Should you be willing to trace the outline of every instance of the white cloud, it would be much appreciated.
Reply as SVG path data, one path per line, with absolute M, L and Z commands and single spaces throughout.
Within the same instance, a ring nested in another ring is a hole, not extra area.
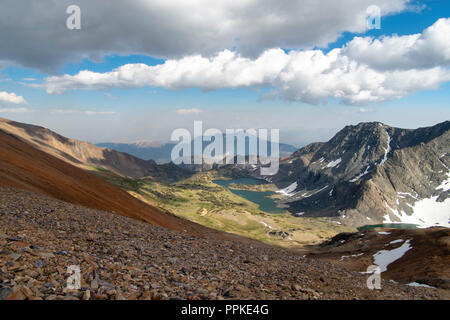
M 111 115 L 118 114 L 117 112 L 111 111 L 96 111 L 90 110 L 84 111 L 86 110 L 67 109 L 54 109 L 50 111 L 52 112 L 50 113 L 57 114 L 76 114 L 95 115 Z
M 117 112 L 109 111 L 85 111 L 83 112 L 87 115 L 114 115 L 118 114 Z
M 175 112 L 178 114 L 183 115 L 193 115 L 202 113 L 202 110 L 197 108 L 192 108 L 190 109 L 179 109 Z
M 85 57 L 99 61 L 106 54 L 142 54 L 164 58 L 178 58 L 188 55 L 198 55 L 208 56 L 228 48 L 234 48 L 245 56 L 256 57 L 267 49 L 275 47 L 303 49 L 317 47 L 325 47 L 336 40 L 344 32 L 361 33 L 366 31 L 366 10 L 369 5 L 379 5 L 383 16 L 408 10 L 410 0 L 284 0 L 245 0 L 241 1 L 211 0 L 180 1 L 176 0 L 130 0 L 125 2 L 121 0 L 96 1 L 88 0 L 76 0 L 81 9 L 81 30 L 71 31 L 66 28 L 66 8 L 74 1 L 64 0 L 59 1 L 49 0 L 32 1 L 26 0 L 2 0 L 0 39 L 2 46 L 0 53 L 0 61 L 6 61 L 46 71 L 55 71 L 68 60 L 78 60 Z
M 385 37 L 380 40 L 356 38 L 342 48 L 335 49 L 327 53 L 320 50 L 293 50 L 288 53 L 278 48 L 266 50 L 258 57 L 254 59 L 243 56 L 236 52 L 225 50 L 210 58 L 197 55 L 166 61 L 162 64 L 154 66 L 142 64 L 128 64 L 115 69 L 110 72 L 100 73 L 84 70 L 75 75 L 54 76 L 46 78 L 44 84 L 31 85 L 35 87 L 45 87 L 49 94 L 60 94 L 68 90 L 84 89 L 89 90 L 98 90 L 114 88 L 161 87 L 168 89 L 180 89 L 197 87 L 206 90 L 212 90 L 226 88 L 271 87 L 270 99 L 276 95 L 286 100 L 317 104 L 331 98 L 340 99 L 343 103 L 358 105 L 400 98 L 421 90 L 433 90 L 438 88 L 440 84 L 450 81 L 450 72 L 447 67 L 450 61 L 450 46 L 449 33 L 441 35 L 450 29 L 450 18 L 439 20 L 421 34 L 401 37 Z M 372 56 L 370 47 L 374 47 L 376 54 Z
M 31 112 L 33 111 L 27 108 L 0 108 L 0 113 L 26 113 Z
M 16 104 L 24 104 L 26 103 L 25 99 L 21 96 L 16 95 L 15 93 L 10 93 L 6 92 L 2 91 L 4 92 L 0 92 L 0 102 L 4 102 Z
M 79 110 L 67 109 L 53 109 L 52 108 L 51 113 L 56 114 L 64 114 L 77 113 L 81 112 Z
M 417 34 L 405 36 L 400 36 L 394 35 L 390 37 L 383 37 L 379 39 L 375 39 L 370 37 L 356 37 L 345 46 L 342 53 L 350 58 L 366 64 L 373 68 L 381 70 L 394 69 L 429 68 L 440 66 L 450 66 L 450 18 L 438 20 L 421 34 Z

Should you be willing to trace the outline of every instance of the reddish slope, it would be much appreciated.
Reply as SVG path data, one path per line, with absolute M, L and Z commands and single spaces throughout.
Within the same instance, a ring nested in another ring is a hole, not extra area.
M 24 142 L 0 130 L 0 185 L 14 187 L 40 193 L 44 193 L 61 200 L 95 209 L 112 212 L 138 219 L 160 226 L 175 230 L 197 233 L 203 229 L 197 225 L 163 212 L 142 202 L 115 186 L 98 178 L 91 174 L 39 150 Z
M 391 251 L 403 245 L 406 240 L 410 241 L 411 248 L 402 256 L 388 265 L 386 271 L 381 274 L 383 278 L 390 279 L 403 283 L 416 282 L 450 290 L 450 228 L 434 227 L 433 228 L 409 230 L 399 229 L 375 228 L 352 234 L 339 234 L 332 239 L 311 250 L 310 256 L 340 265 L 348 269 L 361 272 L 366 271 L 368 266 L 374 264 L 374 254 L 384 250 Z M 447 297 L 450 291 L 446 291 Z

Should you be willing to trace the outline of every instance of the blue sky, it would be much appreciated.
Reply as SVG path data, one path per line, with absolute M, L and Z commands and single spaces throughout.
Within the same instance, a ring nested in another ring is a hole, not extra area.
M 355 124 L 362 121 L 381 121 L 390 125 L 411 128 L 430 125 L 450 119 L 450 82 L 442 81 L 430 87 L 401 88 L 402 94 L 378 97 L 376 102 L 366 101 L 355 103 L 356 96 L 341 98 L 328 88 L 323 89 L 333 94 L 319 97 L 317 101 L 307 92 L 298 97 L 295 92 L 304 90 L 296 84 L 279 84 L 279 79 L 269 83 L 251 85 L 231 84 L 212 88 L 200 80 L 183 82 L 178 78 L 174 84 L 165 85 L 172 74 L 164 75 L 164 80 L 150 80 L 162 81 L 164 85 L 132 84 L 115 82 L 110 84 L 96 83 L 88 87 L 71 78 L 69 84 L 64 83 L 63 92 L 49 93 L 47 82 L 48 77 L 56 77 L 58 87 L 64 75 L 75 77 L 84 69 L 99 75 L 104 75 L 127 64 L 163 65 L 170 59 L 179 60 L 193 55 L 188 52 L 176 52 L 165 57 L 155 49 L 148 49 L 150 54 L 140 52 L 144 49 L 115 50 L 108 47 L 101 59 L 87 50 L 77 56 L 67 55 L 57 67 L 41 66 L 35 62 L 15 61 L 7 57 L 0 57 L 0 92 L 13 93 L 27 101 L 23 104 L 0 102 L 0 117 L 42 125 L 67 136 L 93 142 L 149 140 L 168 143 L 172 129 L 181 127 L 191 129 L 194 120 L 204 120 L 204 127 L 231 128 L 271 127 L 280 129 L 281 140 L 299 146 L 310 142 L 327 140 L 338 130 L 348 124 Z M 441 18 L 448 18 L 450 14 L 450 1 L 429 0 L 409 2 L 410 8 L 381 17 L 381 29 L 361 32 L 351 32 L 340 30 L 341 37 L 322 46 L 318 39 L 317 45 L 308 47 L 326 54 L 336 48 L 341 48 L 357 37 L 398 37 L 421 33 Z M 235 52 L 235 54 L 253 61 L 262 53 L 272 47 L 257 44 L 252 52 Z M 448 57 L 439 60 L 432 67 L 448 73 Z M 301 52 L 309 48 L 289 46 L 291 51 Z M 225 44 L 216 51 L 225 50 L 231 48 Z M 275 91 L 274 95 L 267 99 L 260 98 Z M 197 54 L 210 57 L 215 55 L 206 52 Z M 286 86 L 293 86 L 292 90 L 283 91 Z M 448 41 L 445 35 L 439 42 Z M 382 67 L 376 72 L 387 72 Z M 180 109 L 193 111 L 182 113 Z M 408 70 L 415 69 L 413 63 Z M 135 77 L 143 74 L 139 70 Z M 151 55 L 152 50 L 159 54 Z

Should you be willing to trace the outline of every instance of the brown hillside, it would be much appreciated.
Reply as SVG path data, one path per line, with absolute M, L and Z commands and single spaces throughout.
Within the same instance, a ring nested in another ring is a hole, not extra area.
M 120 175 L 136 178 L 146 177 L 166 181 L 175 181 L 187 177 L 190 173 L 173 164 L 158 165 L 154 160 L 144 160 L 131 155 L 106 148 L 99 147 L 91 143 L 83 141 L 67 138 L 43 127 L 13 121 L 8 119 L 0 118 L 0 130 L 16 137 L 37 149 L 42 151 L 75 166 L 85 169 L 93 166 L 102 168 L 116 173 Z
M 142 202 L 115 186 L 81 169 L 34 148 L 21 140 L 0 130 L 0 185 L 14 187 L 34 192 L 43 193 L 64 201 L 100 210 L 112 212 L 138 219 L 160 226 L 180 231 L 186 231 L 190 233 L 198 233 L 200 226 L 163 212 Z

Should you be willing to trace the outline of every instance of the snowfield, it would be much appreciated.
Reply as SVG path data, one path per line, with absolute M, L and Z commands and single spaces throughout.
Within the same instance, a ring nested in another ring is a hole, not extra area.
M 399 259 L 408 251 L 412 248 L 410 244 L 410 240 L 405 241 L 400 247 L 390 250 L 382 250 L 378 252 L 373 255 L 374 260 L 374 264 L 379 266 L 381 271 L 379 272 L 383 272 L 387 271 L 387 266 Z
M 409 215 L 402 211 L 396 210 L 390 207 L 386 203 L 386 207 L 400 220 L 400 223 L 415 224 L 422 228 L 437 226 L 450 227 L 450 198 L 448 198 L 444 201 L 440 202 L 437 201 L 438 195 L 430 198 L 426 198 L 415 202 L 411 207 L 413 210 L 413 214 Z M 392 221 L 389 214 L 385 214 L 383 223 L 398 223 L 398 221 Z

